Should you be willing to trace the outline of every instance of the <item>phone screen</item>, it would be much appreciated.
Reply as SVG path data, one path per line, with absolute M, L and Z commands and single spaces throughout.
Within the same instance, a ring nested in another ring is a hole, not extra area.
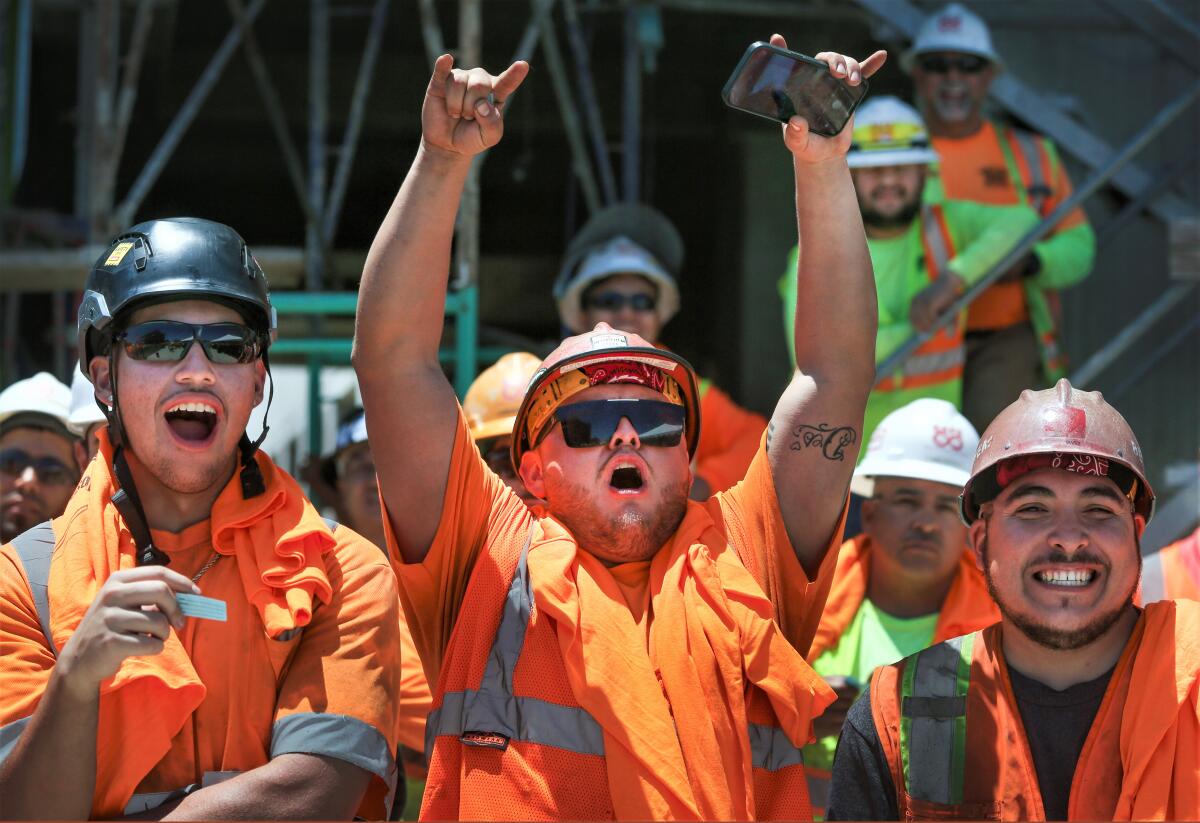
M 783 123 L 797 115 L 804 118 L 814 132 L 832 137 L 842 130 L 868 89 L 865 81 L 857 86 L 850 86 L 830 74 L 826 65 L 764 44 L 753 44 L 725 87 L 724 96 L 728 105 Z

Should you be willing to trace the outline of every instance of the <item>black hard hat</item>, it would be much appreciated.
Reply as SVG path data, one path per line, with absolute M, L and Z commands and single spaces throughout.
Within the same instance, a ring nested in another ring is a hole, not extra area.
M 116 236 L 88 273 L 77 322 L 80 370 L 87 375 L 89 359 L 100 351 L 102 340 L 97 336 L 109 332 L 113 321 L 137 307 L 170 300 L 201 299 L 226 304 L 239 311 L 251 327 L 273 341 L 277 324 L 266 277 L 241 236 L 229 226 L 203 219 L 186 217 L 154 220 L 141 223 Z

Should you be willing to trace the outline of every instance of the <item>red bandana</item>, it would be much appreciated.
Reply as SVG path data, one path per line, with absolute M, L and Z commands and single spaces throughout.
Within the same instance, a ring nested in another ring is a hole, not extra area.
M 591 386 L 620 383 L 631 383 L 648 387 L 660 392 L 664 391 L 665 375 L 661 370 L 644 363 L 636 362 L 614 361 L 592 366 L 585 366 L 580 369 L 587 377 Z
M 1049 468 L 1062 470 L 1086 476 L 1109 477 L 1109 459 L 1088 454 L 1054 452 L 1028 455 L 1012 458 L 1001 463 L 996 469 L 996 481 L 1001 491 L 1023 475 L 1039 470 Z

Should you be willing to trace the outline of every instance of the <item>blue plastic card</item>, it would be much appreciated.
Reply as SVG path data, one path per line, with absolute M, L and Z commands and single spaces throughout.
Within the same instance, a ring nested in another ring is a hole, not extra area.
M 226 601 L 202 596 L 179 593 L 175 596 L 182 612 L 186 616 L 223 622 L 227 621 Z

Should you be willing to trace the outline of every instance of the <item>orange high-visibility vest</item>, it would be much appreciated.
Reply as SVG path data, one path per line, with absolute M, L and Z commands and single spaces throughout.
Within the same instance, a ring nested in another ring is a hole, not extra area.
M 553 626 L 536 608 L 527 564 L 529 538 L 490 545 L 487 559 L 472 572 L 438 680 L 432 709 L 426 724 L 426 752 L 430 765 L 421 814 L 421 820 L 490 820 L 615 819 L 611 795 L 621 787 L 609 785 L 602 727 L 575 699 Z M 758 819 L 812 819 L 799 749 L 792 745 L 778 723 L 766 695 L 751 684 L 746 699 Z M 486 605 L 504 603 L 500 609 Z
M 1000 624 L 942 643 L 875 672 L 870 687 L 872 717 L 895 784 L 900 819 L 964 819 L 1035 820 L 1046 819 L 1035 768 L 1002 652 Z M 1165 601 L 1145 608 L 1117 664 L 1076 764 L 1068 808 L 1069 820 L 1195 819 L 1200 813 L 1200 723 L 1197 719 L 1197 690 L 1200 686 L 1200 603 Z
M 965 362 L 964 321 L 959 317 L 954 323 L 941 329 L 920 347 L 914 353 L 901 367 L 899 378 L 890 374 L 875 385 L 874 391 L 890 391 L 914 389 L 961 379 Z M 941 205 L 928 203 L 921 206 L 921 229 L 926 273 L 930 283 L 934 283 L 957 253 Z
M 1200 528 L 1197 528 L 1192 534 L 1144 558 L 1141 582 L 1141 602 L 1147 603 L 1165 599 L 1187 598 L 1200 601 Z

